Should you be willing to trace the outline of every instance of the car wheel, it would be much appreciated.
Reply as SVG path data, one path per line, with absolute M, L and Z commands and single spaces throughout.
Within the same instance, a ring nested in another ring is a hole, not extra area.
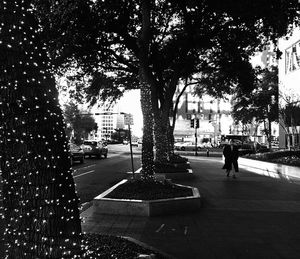
M 197 151 L 200 151 L 201 149 L 201 147 L 197 147 Z
M 180 150 L 185 151 L 185 147 L 181 147 Z

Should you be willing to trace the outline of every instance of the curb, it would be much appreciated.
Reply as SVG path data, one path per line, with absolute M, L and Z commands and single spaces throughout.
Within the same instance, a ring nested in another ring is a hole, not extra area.
M 125 179 L 118 183 L 94 198 L 93 203 L 93 208 L 101 214 L 123 215 L 140 216 L 150 217 L 154 216 L 176 214 L 182 211 L 188 212 L 200 210 L 202 206 L 202 198 L 198 189 L 194 187 L 178 184 L 174 185 L 185 187 L 191 189 L 193 195 L 180 197 L 151 200 L 144 200 L 112 198 L 107 198 L 106 196 L 119 186 L 127 182 L 129 180 Z
M 89 208 L 93 205 L 93 202 L 91 201 L 87 202 L 86 202 L 80 205 L 79 210 L 79 212 L 80 214 Z
M 161 255 L 165 257 L 167 258 L 165 259 L 176 259 L 176 258 L 170 255 L 165 253 L 158 249 L 149 245 L 138 240 L 131 237 L 124 236 L 120 236 L 123 238 L 140 246 L 146 249 L 152 250 L 152 251 Z M 148 257 L 151 258 L 153 257 Z

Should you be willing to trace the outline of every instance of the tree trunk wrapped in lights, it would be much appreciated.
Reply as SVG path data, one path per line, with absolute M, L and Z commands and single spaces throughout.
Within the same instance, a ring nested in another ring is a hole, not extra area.
M 4 237 L 6 258 L 82 258 L 81 249 L 81 225 L 78 207 L 78 199 L 75 192 L 75 186 L 70 167 L 70 162 L 62 115 L 58 102 L 54 79 L 49 72 L 50 67 L 45 49 L 45 46 L 41 46 L 38 23 L 32 13 L 32 7 L 27 3 L 30 1 L 16 0 L 14 1 L 2 1 L 0 5 L 1 34 L 0 49 L 0 138 L 1 170 L 3 181 L 3 195 L 4 219 L 6 226 Z
M 142 177 L 145 179 L 151 178 L 153 176 L 154 172 L 154 168 L 153 139 L 153 117 L 151 101 L 151 94 L 150 90 L 147 86 L 146 84 L 143 84 L 141 88 L 141 105 L 143 116 L 143 133 L 142 156 Z
M 154 128 L 155 144 L 156 154 L 155 158 L 155 162 L 159 164 L 167 163 L 168 159 L 168 139 L 167 132 L 168 126 L 169 120 L 168 122 L 168 117 L 166 118 L 167 113 L 163 113 L 160 115 L 156 114 L 154 121 Z
M 169 160 L 174 154 L 174 148 L 175 150 L 174 142 L 175 144 L 174 137 L 174 130 L 173 126 L 169 124 L 167 128 L 167 134 L 168 152 Z

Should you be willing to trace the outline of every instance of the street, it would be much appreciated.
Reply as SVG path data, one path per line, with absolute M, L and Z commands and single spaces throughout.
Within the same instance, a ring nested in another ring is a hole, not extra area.
M 128 172 L 132 172 L 131 165 L 130 150 L 129 145 L 116 144 L 118 145 L 108 145 L 108 155 L 107 159 L 86 158 L 84 164 L 73 164 L 74 174 L 74 179 L 76 186 L 77 193 L 80 199 L 80 204 L 91 201 L 95 197 L 103 192 L 121 180 L 129 176 Z M 134 161 L 134 170 L 137 170 L 140 166 L 140 147 L 133 147 Z

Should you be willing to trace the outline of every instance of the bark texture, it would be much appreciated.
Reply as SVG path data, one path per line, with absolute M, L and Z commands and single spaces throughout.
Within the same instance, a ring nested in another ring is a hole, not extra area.
M 35 19 L 28 1 L 14 0 L 0 3 L 1 32 L 0 57 L 0 136 L 1 171 L 3 180 L 3 193 L 4 215 L 6 227 L 4 235 L 6 248 L 6 258 L 58 258 L 82 258 L 81 249 L 81 227 L 78 206 L 78 199 L 75 192 L 75 187 L 71 169 L 67 143 L 65 135 L 63 119 L 58 102 L 55 82 L 50 73 L 48 59 L 39 37 L 38 23 Z

